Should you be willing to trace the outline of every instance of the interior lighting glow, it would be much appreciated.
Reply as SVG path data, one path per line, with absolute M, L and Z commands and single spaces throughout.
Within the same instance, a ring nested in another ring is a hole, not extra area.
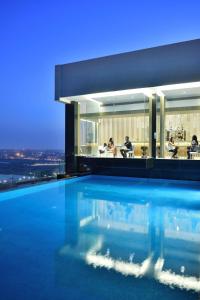
M 136 94 L 144 94 L 148 96 L 152 96 L 152 90 L 149 88 L 138 88 L 140 89 L 135 89 L 123 90 L 107 92 L 91 94 L 84 96 L 88 98 L 95 98 L 99 99 L 100 98 L 111 97 L 127 95 Z
M 84 96 L 85 99 L 95 103 L 99 105 L 102 105 L 102 102 L 98 101 L 99 100 L 92 99 L 91 95 L 89 96 L 88 95 Z
M 163 93 L 164 92 L 158 89 L 155 89 L 155 93 L 160 97 L 164 97 L 166 95 Z
M 80 119 L 81 121 L 86 122 L 95 123 L 95 121 L 93 121 L 85 119 Z

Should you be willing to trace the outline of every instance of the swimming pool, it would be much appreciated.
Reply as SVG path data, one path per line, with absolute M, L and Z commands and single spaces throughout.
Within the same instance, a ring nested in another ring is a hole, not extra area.
M 99 176 L 87 176 L 78 178 L 0 193 L 0 269 L 1 273 L 0 290 L 0 300 L 30 300 L 103 299 L 123 300 L 130 299 L 177 299 L 199 299 L 200 281 L 200 183 L 196 182 L 141 179 Z

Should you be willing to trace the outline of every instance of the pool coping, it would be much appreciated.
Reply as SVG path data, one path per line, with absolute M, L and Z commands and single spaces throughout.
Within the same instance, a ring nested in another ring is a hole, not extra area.
M 93 175 L 87 175 L 83 176 L 66 178 L 49 182 L 41 182 L 35 185 L 32 185 L 22 186 L 4 191 L 0 191 L 0 202 L 21 196 L 28 195 L 28 194 L 38 192 L 43 191 L 49 188 L 50 185 L 52 188 L 70 184 L 70 183 L 84 180 L 92 176 Z M 13 195 L 14 193 L 14 197 Z
M 103 179 L 107 178 L 116 180 L 117 181 L 122 180 L 122 179 L 127 181 L 128 182 L 137 182 L 144 181 L 142 182 L 163 183 L 170 183 L 183 184 L 188 184 L 192 186 L 199 186 L 200 189 L 200 182 L 198 181 L 181 180 L 171 179 L 163 179 L 132 177 L 117 176 L 101 175 L 84 175 L 86 176 L 81 176 L 66 178 L 49 182 L 44 182 L 34 185 L 30 185 L 12 189 L 0 192 L 0 202 L 21 196 L 28 195 L 28 194 L 43 191 L 49 188 L 50 187 L 51 188 L 58 187 L 70 184 L 70 183 L 82 181 L 86 180 L 90 178 Z

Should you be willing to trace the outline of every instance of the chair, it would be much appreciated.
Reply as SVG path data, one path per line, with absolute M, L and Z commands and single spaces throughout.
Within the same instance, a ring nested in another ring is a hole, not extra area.
M 147 158 L 147 153 L 148 147 L 146 146 L 141 146 L 141 149 L 142 153 L 141 158 Z
M 166 145 L 166 150 L 168 154 L 168 157 L 171 159 L 173 155 L 173 152 L 169 151 L 168 145 Z
M 200 146 L 199 144 L 196 148 L 196 151 L 191 151 L 189 152 L 190 156 L 190 159 L 194 159 L 200 157 Z
M 200 157 L 200 145 L 199 145 L 195 147 L 195 150 L 191 151 L 189 151 L 190 147 L 188 147 L 189 154 L 189 158 L 193 160 L 194 159 Z
M 127 153 L 129 158 L 134 158 L 134 149 L 135 147 L 132 143 L 132 150 L 128 151 Z
M 113 152 L 114 151 L 105 149 L 101 146 L 99 146 L 98 151 L 100 157 L 113 157 Z

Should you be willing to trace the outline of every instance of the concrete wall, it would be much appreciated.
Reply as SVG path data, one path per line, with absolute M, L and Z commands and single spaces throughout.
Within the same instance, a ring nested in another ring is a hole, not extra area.
M 200 39 L 195 40 L 157 47 L 115 55 L 94 59 L 61 65 L 57 65 L 55 69 L 55 101 L 61 97 L 74 96 L 100 92 L 120 90 L 155 86 L 178 83 L 200 81 Z

